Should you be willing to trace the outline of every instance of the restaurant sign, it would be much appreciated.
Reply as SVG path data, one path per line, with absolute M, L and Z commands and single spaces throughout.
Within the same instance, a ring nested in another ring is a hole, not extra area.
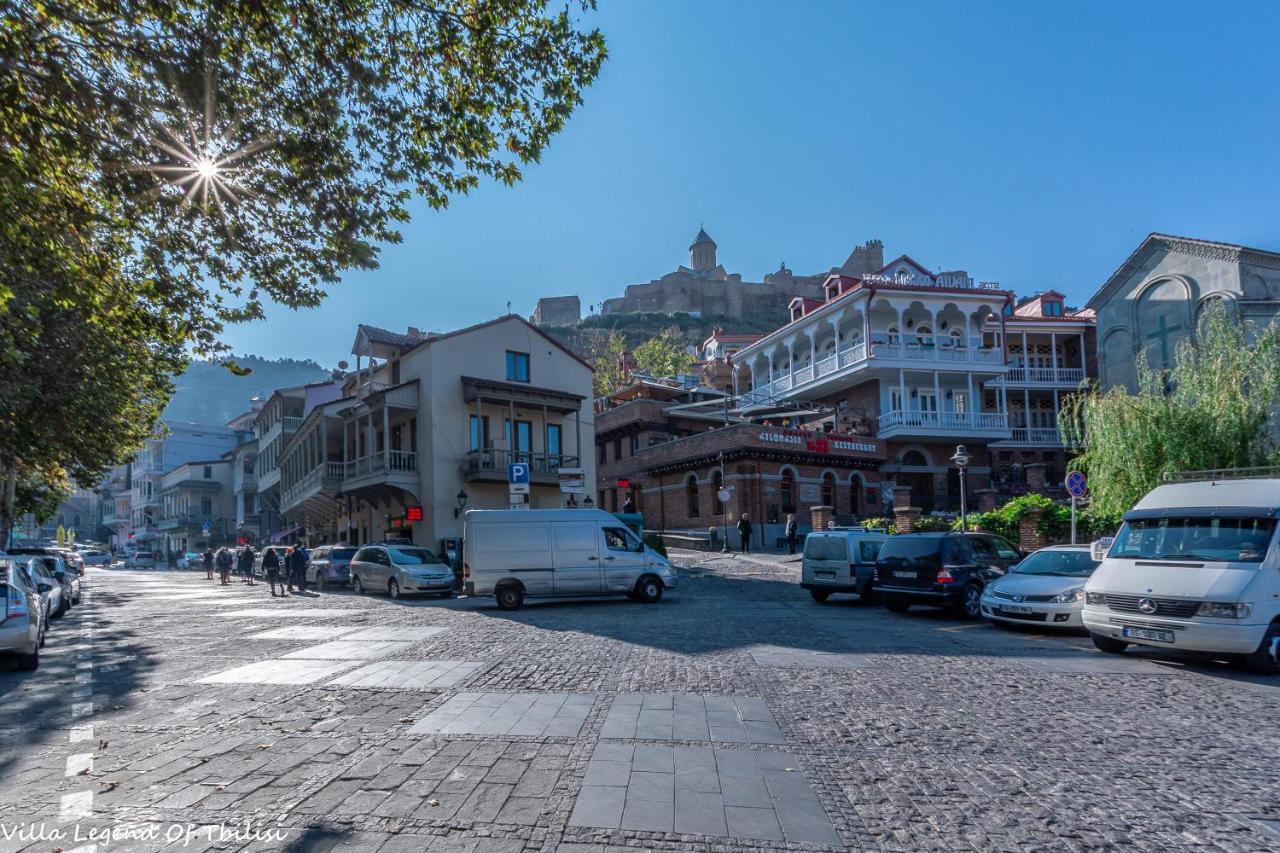
M 811 452 L 824 453 L 835 451 L 869 453 L 877 453 L 880 449 L 875 443 L 857 440 L 853 437 L 805 430 L 767 428 L 758 435 L 759 440 L 767 442 L 791 445 Z

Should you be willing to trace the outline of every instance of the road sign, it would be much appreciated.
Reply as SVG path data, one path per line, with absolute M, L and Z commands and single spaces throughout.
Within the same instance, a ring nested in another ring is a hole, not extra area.
M 559 468 L 557 472 L 561 494 L 586 494 L 585 470 L 581 468 Z
M 527 485 L 529 482 L 529 466 L 525 463 L 514 463 L 508 465 L 508 480 L 510 484 L 523 484 Z
M 1078 471 L 1072 471 L 1067 474 L 1065 481 L 1065 485 L 1066 489 L 1071 496 L 1077 498 L 1083 497 L 1087 490 L 1087 483 L 1085 475 Z
M 721 503 L 727 503 L 732 497 L 731 491 L 727 488 L 722 487 L 716 495 Z

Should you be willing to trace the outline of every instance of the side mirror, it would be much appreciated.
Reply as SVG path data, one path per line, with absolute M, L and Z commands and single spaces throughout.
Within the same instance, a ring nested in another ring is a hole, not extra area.
M 37 591 L 41 593 L 46 593 L 52 591 L 53 588 L 51 584 L 44 582 L 39 582 L 37 585 Z

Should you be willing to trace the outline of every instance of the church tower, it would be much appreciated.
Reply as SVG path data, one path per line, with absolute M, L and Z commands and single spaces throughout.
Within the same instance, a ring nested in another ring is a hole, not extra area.
M 701 272 L 714 270 L 717 266 L 716 253 L 717 245 L 701 226 L 699 231 L 690 247 L 690 266 L 694 271 Z

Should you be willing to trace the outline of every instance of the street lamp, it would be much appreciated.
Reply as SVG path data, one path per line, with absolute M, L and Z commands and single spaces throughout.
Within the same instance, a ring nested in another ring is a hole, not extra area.
M 721 483 L 717 496 L 722 505 L 722 513 L 723 539 L 722 554 L 731 554 L 727 535 L 730 492 L 725 485 L 726 477 L 724 463 L 724 453 L 722 450 L 718 455 L 721 478 Z
M 468 496 L 465 490 L 460 489 L 459 493 L 456 495 L 455 500 L 457 505 L 454 511 L 455 519 L 458 518 L 468 502 Z
M 970 461 L 970 457 L 964 445 L 958 445 L 951 461 L 955 463 L 959 473 L 960 499 L 961 528 L 962 532 L 967 532 L 966 474 L 966 469 Z
M 589 495 L 584 498 L 583 504 L 584 508 L 589 509 L 593 508 L 594 502 L 592 498 Z

